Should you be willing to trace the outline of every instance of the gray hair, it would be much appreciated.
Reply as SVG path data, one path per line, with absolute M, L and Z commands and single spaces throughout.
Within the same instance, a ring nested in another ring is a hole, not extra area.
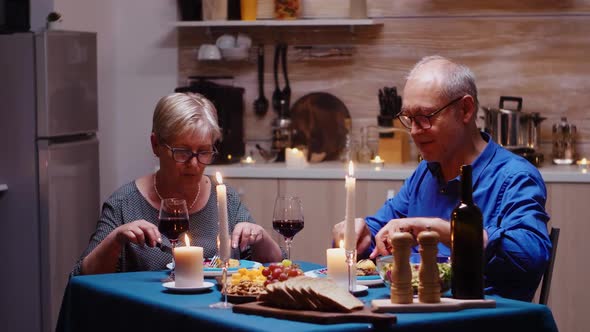
M 476 108 L 480 107 L 478 99 L 474 73 L 466 66 L 461 64 L 456 63 L 447 58 L 437 55 L 423 57 L 410 71 L 406 79 L 408 80 L 419 74 L 419 68 L 428 63 L 435 61 L 446 62 L 442 68 L 441 73 L 444 77 L 441 88 L 443 97 L 449 100 L 456 98 L 462 95 L 471 95 L 474 99 Z
M 221 132 L 217 120 L 217 112 L 212 102 L 207 99 L 202 95 L 197 93 L 174 93 L 163 97 L 159 100 L 155 108 L 153 116 L 152 131 L 159 140 L 168 141 L 176 137 L 189 133 L 197 133 L 201 139 L 205 139 L 210 138 L 214 144 L 221 136 Z

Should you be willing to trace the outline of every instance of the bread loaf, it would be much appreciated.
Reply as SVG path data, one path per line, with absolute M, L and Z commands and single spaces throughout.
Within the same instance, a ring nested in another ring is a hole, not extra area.
M 259 300 L 271 306 L 288 309 L 342 312 L 350 312 L 354 310 L 362 309 L 364 306 L 362 302 L 347 291 L 328 279 L 301 276 L 289 279 L 284 282 L 274 283 L 266 286 L 267 293 L 259 296 Z

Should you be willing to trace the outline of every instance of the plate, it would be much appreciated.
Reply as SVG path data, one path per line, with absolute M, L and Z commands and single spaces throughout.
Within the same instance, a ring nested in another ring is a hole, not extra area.
M 381 277 L 377 274 L 378 275 L 362 276 L 357 276 L 357 285 L 361 285 L 370 286 L 379 285 L 383 284 Z M 305 273 L 306 276 L 315 277 L 326 277 L 327 275 L 327 271 L 326 267 L 321 269 L 313 270 L 306 272 Z
M 236 267 L 232 267 L 228 268 L 228 276 L 238 271 L 238 269 L 243 268 L 250 269 L 257 268 L 263 264 L 254 261 L 244 260 L 240 260 L 240 265 Z M 204 270 L 204 277 L 214 277 L 222 275 L 222 268 L 210 268 L 206 267 L 202 270 Z M 166 266 L 169 270 L 173 270 L 174 265 L 171 261 Z
M 355 289 L 352 293 L 355 295 L 362 293 L 368 290 L 368 286 L 360 284 L 357 284 Z
M 181 293 L 194 293 L 203 292 L 207 290 L 208 290 L 214 286 L 214 283 L 209 282 L 205 281 L 201 286 L 189 287 L 176 287 L 175 285 L 175 281 L 170 281 L 172 282 L 166 282 L 162 284 L 163 287 L 170 291 Z

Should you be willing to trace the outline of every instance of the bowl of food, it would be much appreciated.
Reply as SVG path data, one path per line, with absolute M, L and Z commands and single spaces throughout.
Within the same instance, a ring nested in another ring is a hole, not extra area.
M 444 292 L 450 289 L 451 283 L 451 264 L 448 256 L 437 256 L 437 263 L 439 272 L 441 287 L 441 292 Z M 377 269 L 382 280 L 387 287 L 391 287 L 391 274 L 394 263 L 393 256 L 389 255 L 390 256 L 383 256 L 377 259 Z M 417 293 L 419 284 L 418 274 L 420 266 L 421 258 L 419 253 L 412 253 L 410 257 L 410 262 L 412 273 L 412 285 L 415 293 Z

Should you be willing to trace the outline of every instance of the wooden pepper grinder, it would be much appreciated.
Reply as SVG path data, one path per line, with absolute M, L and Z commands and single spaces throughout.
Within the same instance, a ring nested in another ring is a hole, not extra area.
M 413 303 L 412 275 L 410 263 L 410 255 L 413 242 L 413 238 L 411 234 L 400 229 L 401 232 L 397 232 L 390 238 L 392 245 L 392 252 L 394 261 L 392 269 L 392 282 L 390 291 L 391 293 L 391 302 L 398 304 L 409 304 Z
M 427 230 L 422 232 L 418 235 L 418 242 L 420 246 L 419 250 L 421 257 L 421 262 L 419 272 L 419 279 L 418 296 L 419 302 L 426 303 L 440 303 L 440 288 L 441 290 L 439 271 L 437 261 L 437 259 L 439 236 L 437 232 L 431 231 L 431 227 L 427 227 Z

